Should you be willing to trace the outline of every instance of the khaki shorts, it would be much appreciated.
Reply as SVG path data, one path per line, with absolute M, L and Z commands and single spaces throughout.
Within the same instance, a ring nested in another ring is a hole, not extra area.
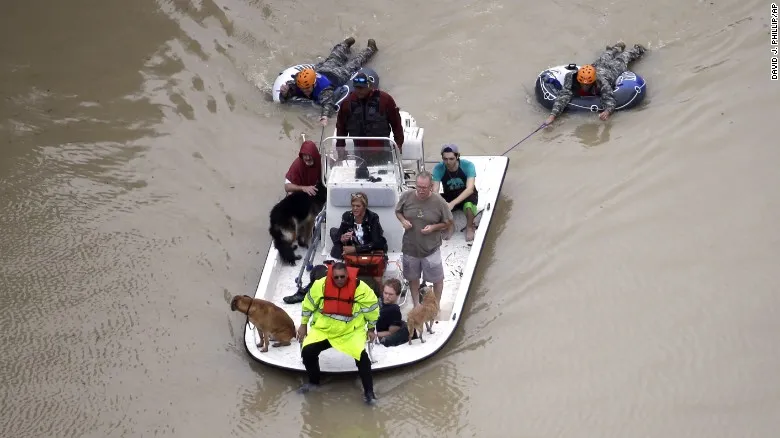
M 433 253 L 427 257 L 421 258 L 413 257 L 406 254 L 402 254 L 402 268 L 404 278 L 409 281 L 419 280 L 422 274 L 423 281 L 430 283 L 442 282 L 444 278 L 444 273 L 442 259 L 439 248 Z

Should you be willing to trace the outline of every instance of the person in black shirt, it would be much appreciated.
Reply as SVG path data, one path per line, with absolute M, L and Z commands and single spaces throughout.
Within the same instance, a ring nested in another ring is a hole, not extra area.
M 333 244 L 330 255 L 335 259 L 342 259 L 343 255 L 358 254 L 366 254 L 378 249 L 387 253 L 387 244 L 378 214 L 368 209 L 368 201 L 366 193 L 359 192 L 351 194 L 351 210 L 344 213 L 339 228 L 334 227 L 329 231 Z
M 380 343 L 386 347 L 391 347 L 400 345 L 408 342 L 409 334 L 406 324 L 403 320 L 402 314 L 399 306 L 397 303 L 400 296 L 402 286 L 399 280 L 394 278 L 385 281 L 383 285 L 382 304 L 376 326 L 377 334 Z

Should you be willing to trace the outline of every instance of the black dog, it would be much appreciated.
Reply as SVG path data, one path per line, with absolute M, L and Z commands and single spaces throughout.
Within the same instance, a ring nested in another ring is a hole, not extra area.
M 284 262 L 293 265 L 303 257 L 295 254 L 296 247 L 293 242 L 297 240 L 298 246 L 307 247 L 311 239 L 316 217 L 323 207 L 326 201 L 326 189 L 319 184 L 316 196 L 311 196 L 303 192 L 295 192 L 285 197 L 274 206 L 270 213 L 270 223 L 269 232 L 273 240 L 274 245 Z

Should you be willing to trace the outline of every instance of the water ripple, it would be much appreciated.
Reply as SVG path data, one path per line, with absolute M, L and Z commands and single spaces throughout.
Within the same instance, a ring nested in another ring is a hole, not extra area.
M 127 334 L 139 330 L 139 308 L 128 308 L 128 301 L 145 290 L 148 279 L 133 274 L 145 265 L 143 252 L 158 251 L 166 244 L 142 240 L 132 234 L 95 234 L 90 238 L 76 237 L 72 243 L 67 241 L 53 245 L 47 240 L 47 248 L 62 248 L 61 252 L 40 252 L 40 258 L 29 258 L 23 262 L 46 269 L 22 271 L 7 270 L 6 284 L 11 305 L 0 310 L 0 325 L 6 327 L 1 338 L 6 348 L 2 366 L 2 380 L 10 382 L 10 390 L 6 396 L 14 398 L 13 402 L 3 403 L 4 431 L 35 427 L 29 431 L 32 435 L 78 435 L 97 426 L 98 420 L 94 413 L 102 411 L 121 412 L 128 401 L 116 396 L 109 397 L 105 391 L 111 376 L 138 362 L 138 355 L 121 340 Z M 40 290 L 60 290 L 53 296 L 39 297 Z M 128 270 L 114 271 L 118 265 Z M 69 419 L 53 423 L 54 418 Z
M 778 203 L 768 188 L 780 186 L 771 164 L 780 161 L 766 117 L 776 95 L 766 88 L 766 4 L 757 2 L 548 2 L 540 6 L 498 1 L 339 3 L 303 3 L 231 0 L 187 2 L 164 0 L 55 8 L 14 6 L 2 18 L 9 66 L 0 83 L 4 97 L 0 170 L 0 328 L 0 387 L 0 436 L 495 436 L 772 436 L 778 403 L 777 290 Z M 286 66 L 320 58 L 345 35 L 377 39 L 382 52 L 370 62 L 386 76 L 385 88 L 424 125 L 428 142 L 456 141 L 474 154 L 498 153 L 537 126 L 546 111 L 529 98 L 535 74 L 549 64 L 591 59 L 599 49 L 619 38 L 646 44 L 652 49 L 636 68 L 652 83 L 646 106 L 603 123 L 568 114 L 554 130 L 539 133 L 514 152 L 503 191 L 512 208 L 501 200 L 460 326 L 447 349 L 419 365 L 375 376 L 379 405 L 363 407 L 357 377 L 332 379 L 323 393 L 300 396 L 293 391 L 304 377 L 255 365 L 242 348 L 242 318 L 227 310 L 224 297 L 253 290 L 269 241 L 264 222 L 280 183 L 273 170 L 286 167 L 297 152 L 297 131 L 314 131 L 306 115 L 268 103 L 268 83 Z M 63 45 L 28 32 L 43 28 L 55 30 Z M 543 25 L 553 15 L 558 26 Z

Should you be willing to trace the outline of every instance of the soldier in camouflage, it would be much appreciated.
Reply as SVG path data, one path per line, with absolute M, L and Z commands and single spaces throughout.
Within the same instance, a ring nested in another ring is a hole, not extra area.
M 585 65 L 578 70 L 566 74 L 563 86 L 553 105 L 550 116 L 544 124 L 549 125 L 563 112 L 576 92 L 581 95 L 599 95 L 605 110 L 598 117 L 603 121 L 607 120 L 614 111 L 616 104 L 613 94 L 617 78 L 622 73 L 628 69 L 628 64 L 642 57 L 646 50 L 642 45 L 635 44 L 633 48 L 626 51 L 624 42 L 618 42 L 613 47 L 607 46 L 605 52 L 591 65 Z
M 346 84 L 352 75 L 365 65 L 378 50 L 374 39 L 369 39 L 367 43 L 367 47 L 349 60 L 350 47 L 355 43 L 355 39 L 351 37 L 341 43 L 337 44 L 332 50 L 327 59 L 315 65 L 315 70 L 320 73 L 326 75 L 335 86 L 340 86 Z
M 349 58 L 351 47 L 355 42 L 354 37 L 349 37 L 333 47 L 329 56 L 324 60 L 316 64 L 313 69 L 305 69 L 299 72 L 295 77 L 280 88 L 280 100 L 283 102 L 294 96 L 310 99 L 321 105 L 322 109 L 320 121 L 323 127 L 327 125 L 328 118 L 332 116 L 335 111 L 335 102 L 334 93 L 336 89 L 347 82 L 351 76 L 361 68 L 378 50 L 375 40 L 369 39 L 366 48 L 352 58 Z

